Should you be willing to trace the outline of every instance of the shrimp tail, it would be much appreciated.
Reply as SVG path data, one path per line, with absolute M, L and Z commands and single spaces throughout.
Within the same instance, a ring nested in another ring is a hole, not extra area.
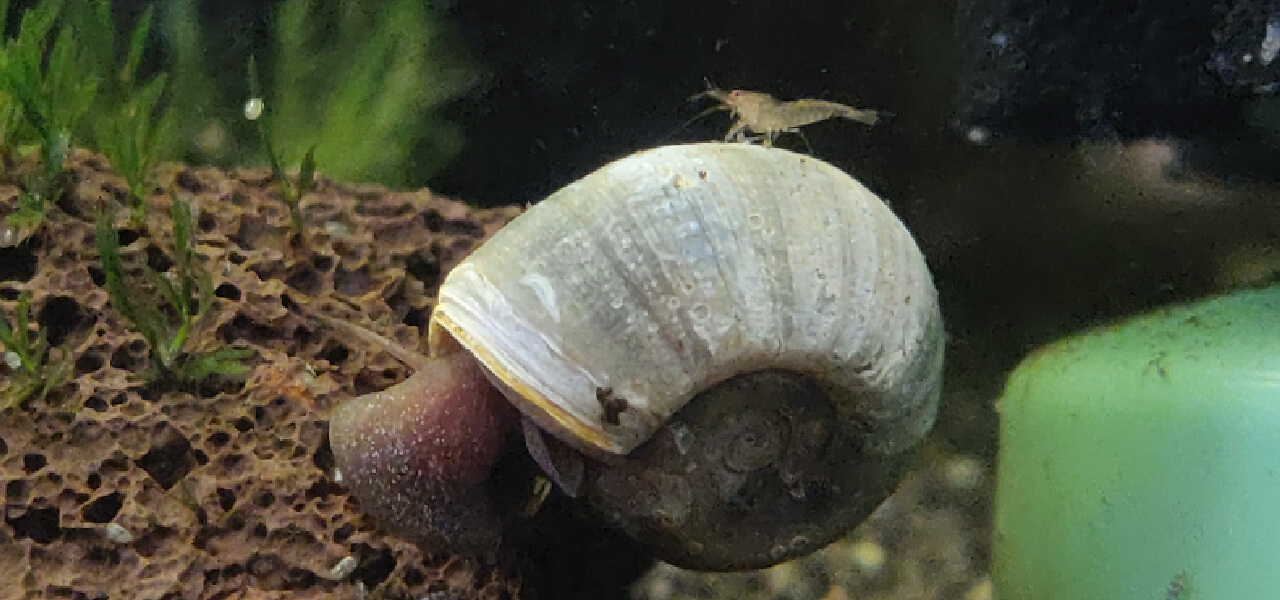
M 843 105 L 835 105 L 838 107 L 835 113 L 835 116 L 860 122 L 870 126 L 878 123 L 892 116 L 892 113 L 866 109 L 857 109 Z

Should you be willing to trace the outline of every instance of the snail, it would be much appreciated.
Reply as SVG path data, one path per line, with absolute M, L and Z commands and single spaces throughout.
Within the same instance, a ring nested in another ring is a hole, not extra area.
M 848 532 L 874 510 L 897 485 L 910 450 L 933 426 L 940 390 L 944 343 L 936 292 L 920 251 L 904 226 L 878 197 L 845 173 L 819 160 L 780 149 L 741 144 L 704 143 L 658 147 L 617 160 L 556 192 L 512 221 L 446 275 L 428 327 L 429 356 L 423 356 L 350 325 L 359 339 L 381 345 L 415 370 L 405 382 L 340 404 L 330 419 L 330 440 L 337 465 L 360 508 L 419 542 L 460 552 L 489 553 L 500 543 L 503 525 L 485 483 L 508 431 L 522 427 L 528 450 L 558 487 L 669 563 L 699 570 L 759 569 L 818 549 Z

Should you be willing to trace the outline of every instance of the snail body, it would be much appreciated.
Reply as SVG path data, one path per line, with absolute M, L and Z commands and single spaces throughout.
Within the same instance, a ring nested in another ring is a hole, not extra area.
M 435 361 L 461 352 L 523 417 L 530 450 L 570 495 L 583 495 L 606 519 L 649 545 L 664 559 L 696 569 L 752 569 L 810 551 L 838 537 L 864 518 L 895 485 L 905 453 L 927 433 L 937 412 L 943 351 L 942 328 L 935 291 L 919 249 L 893 213 L 867 188 L 827 163 L 780 149 L 719 143 L 666 146 L 622 158 L 567 186 L 515 219 L 448 274 L 427 332 Z M 389 509 L 407 489 L 437 500 L 446 494 L 424 491 L 420 476 L 372 465 L 370 455 L 388 455 L 367 432 L 383 427 L 358 398 L 340 407 L 330 425 L 335 455 L 362 506 L 387 520 L 404 523 L 404 509 Z M 582 465 L 548 458 L 546 443 L 582 458 Z M 450 536 L 434 530 L 421 537 L 451 544 Z M 449 512 L 438 502 L 427 511 Z

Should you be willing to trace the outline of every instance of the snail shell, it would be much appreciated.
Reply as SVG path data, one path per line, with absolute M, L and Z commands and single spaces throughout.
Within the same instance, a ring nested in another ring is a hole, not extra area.
M 642 443 L 698 392 L 738 374 L 764 370 L 783 370 L 812 376 L 830 395 L 840 419 L 850 423 L 875 423 L 864 443 L 880 453 L 894 454 L 916 443 L 932 425 L 939 389 L 942 341 L 936 294 L 921 254 L 903 225 L 872 192 L 830 164 L 787 151 L 744 144 L 710 144 L 665 146 L 619 160 L 558 191 L 507 226 L 447 275 L 430 326 L 433 339 L 447 331 L 476 357 L 511 393 L 507 396 L 529 417 L 559 438 L 586 452 L 625 455 Z M 601 396 L 606 392 L 626 409 L 611 409 Z
M 563 188 L 510 223 L 449 273 L 439 292 L 428 335 L 435 360 L 461 364 L 437 368 L 447 373 L 481 372 L 523 414 L 530 451 L 571 494 L 581 493 L 608 521 L 650 546 L 662 558 L 688 567 L 727 570 L 768 565 L 822 546 L 863 520 L 895 486 L 907 451 L 927 433 L 935 417 L 941 382 L 943 336 L 937 298 L 922 255 L 905 228 L 873 192 L 826 162 L 782 150 L 742 144 L 711 143 L 660 147 L 620 159 Z M 490 465 L 456 460 L 459 456 L 490 457 L 488 433 L 507 418 L 487 417 L 494 393 L 476 393 L 475 377 L 436 375 L 434 391 L 419 391 L 423 381 L 369 395 L 375 402 L 397 399 L 390 412 L 362 401 L 341 407 L 330 424 L 335 458 L 363 507 L 424 539 L 474 547 L 494 543 L 500 526 L 472 487 Z M 453 449 L 403 467 L 414 449 L 386 431 L 404 431 L 407 423 L 442 423 L 452 413 L 470 415 L 466 425 L 431 426 L 426 447 Z M 567 477 L 548 456 L 580 455 L 591 458 Z M 447 461 L 466 463 L 465 484 L 451 483 Z M 554 436 L 546 443 L 538 439 L 538 428 Z M 446 505 L 449 498 L 463 499 L 464 508 Z

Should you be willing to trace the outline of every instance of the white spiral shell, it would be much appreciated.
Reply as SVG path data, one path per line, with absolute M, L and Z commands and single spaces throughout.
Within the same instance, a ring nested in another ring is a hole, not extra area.
M 895 454 L 919 440 L 933 423 L 940 386 L 943 338 L 936 293 L 922 256 L 907 230 L 877 196 L 851 177 L 823 161 L 786 151 L 743 144 L 708 143 L 660 147 L 618 160 L 564 188 L 513 221 L 450 272 L 440 291 L 431 326 L 434 343 L 445 330 L 476 356 L 517 406 L 538 424 L 583 451 L 629 454 L 699 391 L 742 372 L 776 369 L 812 375 L 831 393 L 841 418 L 866 430 L 866 449 Z M 625 410 L 610 415 L 604 397 L 625 400 Z

